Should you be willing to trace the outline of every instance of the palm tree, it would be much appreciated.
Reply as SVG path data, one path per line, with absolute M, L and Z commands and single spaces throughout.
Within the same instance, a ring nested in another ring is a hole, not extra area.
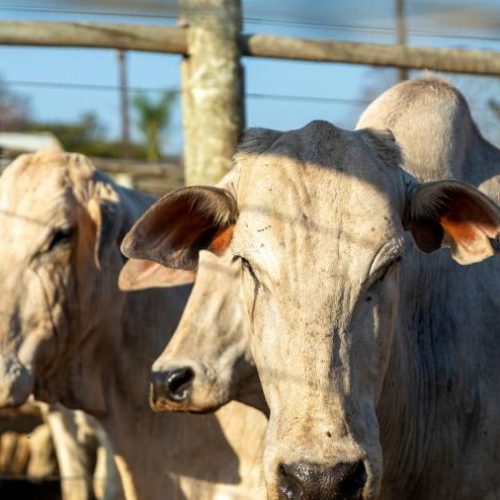
M 160 139 L 161 133 L 168 125 L 171 119 L 173 104 L 177 95 L 174 91 L 164 91 L 158 100 L 154 100 L 143 94 L 136 94 L 133 99 L 133 104 L 138 116 L 137 126 L 144 136 L 146 144 L 146 156 L 148 161 L 154 162 L 159 160 L 160 154 Z

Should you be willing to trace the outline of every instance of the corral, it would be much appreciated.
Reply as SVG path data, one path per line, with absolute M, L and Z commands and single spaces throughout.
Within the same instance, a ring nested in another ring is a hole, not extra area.
M 393 34 L 397 35 L 397 44 L 380 43 L 375 32 L 370 42 L 324 39 L 248 32 L 244 29 L 246 4 L 236 0 L 181 0 L 180 5 L 170 6 L 169 17 L 178 24 L 169 26 L 110 22 L 90 22 L 0 19 L 0 44 L 4 46 L 51 47 L 61 51 L 70 48 L 82 48 L 118 51 L 120 63 L 120 84 L 117 88 L 120 98 L 120 133 L 119 148 L 122 154 L 111 157 L 94 156 L 90 159 L 98 170 L 107 173 L 120 185 L 158 196 L 184 185 L 217 184 L 232 167 L 234 153 L 246 126 L 245 96 L 246 80 L 253 76 L 244 71 L 242 62 L 245 58 L 359 65 L 398 69 L 398 80 L 405 81 L 410 70 L 427 70 L 434 73 L 450 73 L 452 81 L 456 74 L 500 78 L 499 40 L 494 37 L 483 36 L 484 45 L 489 45 L 488 49 L 451 47 L 419 46 L 408 43 L 410 31 L 405 25 L 403 0 L 394 1 L 397 22 Z M 59 479 L 62 485 L 62 495 L 65 500 L 92 498 L 121 498 L 122 488 L 101 479 L 108 475 L 116 483 L 118 474 L 109 461 L 111 451 L 104 431 L 93 422 L 53 405 L 40 407 L 33 405 L 22 407 L 17 414 L 12 410 L 4 410 L 0 438 L 0 465 L 2 477 L 0 496 L 7 498 L 60 498 Z M 130 133 L 129 100 L 125 61 L 130 51 L 174 55 L 181 58 L 179 72 L 183 135 L 183 154 L 169 153 L 154 161 L 133 158 Z M 235 436 L 239 432 L 259 429 L 253 437 L 258 443 L 263 417 L 242 412 L 240 429 L 235 430 L 230 423 L 230 409 L 234 402 L 223 409 L 220 420 L 207 420 L 188 428 L 176 417 L 165 417 L 163 424 L 170 418 L 177 431 L 172 431 L 170 439 L 175 442 L 176 437 L 199 427 L 201 433 L 215 433 L 216 438 L 208 443 L 218 443 L 217 428 L 231 436 L 231 446 L 240 453 L 242 468 L 250 479 L 246 486 L 249 497 L 244 496 L 236 486 L 239 481 L 232 476 L 221 481 L 227 489 L 203 490 L 196 481 L 213 482 L 211 471 L 217 466 L 207 466 L 207 471 L 197 469 L 194 485 L 186 481 L 177 497 L 170 478 L 163 485 L 169 493 L 164 497 L 156 491 L 156 498 L 215 498 L 220 494 L 226 498 L 256 498 L 263 494 L 257 485 L 260 480 L 252 468 L 255 458 L 246 456 Z M 38 150 L 47 138 L 35 135 L 20 137 L 8 136 L 10 129 L 0 139 L 0 146 L 3 152 L 2 169 L 6 168 L 18 153 Z M 97 385 L 97 393 L 79 393 L 71 386 L 74 408 L 85 410 L 92 407 L 97 415 L 106 414 L 109 395 L 108 388 Z M 77 462 L 63 470 L 56 434 L 62 427 L 73 440 L 66 450 L 78 445 L 86 450 Z M 127 201 L 126 211 L 134 205 L 134 211 L 112 216 L 112 220 L 135 219 L 149 204 L 139 194 Z M 250 398 L 225 395 L 224 404 L 234 398 L 267 413 L 267 405 L 258 399 L 264 396 L 253 392 Z M 139 486 L 135 485 L 137 496 L 130 494 L 129 484 L 123 484 L 123 489 L 133 498 L 148 500 L 147 483 L 153 482 L 154 470 Z M 131 342 L 144 358 L 155 360 L 159 353 L 158 340 L 145 348 L 143 344 Z M 45 400 L 44 392 L 56 391 L 45 378 L 42 384 L 33 381 L 33 391 Z M 494 117 L 500 106 L 493 93 L 481 106 L 487 106 Z M 178 470 L 173 473 L 180 475 L 179 484 L 189 475 L 187 463 L 179 460 Z M 46 493 L 19 492 L 16 488 L 33 487 L 33 482 L 44 486 Z M 127 431 L 126 426 L 117 430 L 111 441 L 122 444 Z M 93 227 L 104 227 L 105 212 L 95 216 L 91 213 Z M 178 283 L 191 283 L 195 278 L 175 275 L 166 277 Z M 227 450 L 223 449 L 220 460 L 229 469 L 232 465 L 235 457 L 227 458 Z M 114 237 L 122 237 L 130 229 L 130 225 L 112 229 Z M 91 183 L 101 184 L 100 173 L 88 173 Z M 114 420 L 101 416 L 106 430 L 115 425 Z M 186 371 L 178 381 L 179 398 L 185 383 Z M 155 397 L 158 408 L 163 409 L 161 388 Z M 190 208 L 182 207 L 176 216 L 190 210 L 196 215 L 195 201 Z M 119 259 L 114 253 L 108 267 L 114 270 Z M 494 231 L 488 234 L 494 249 L 498 236 Z M 109 189 L 121 197 L 120 188 L 112 184 L 103 190 Z M 160 387 L 164 384 L 165 374 L 152 381 Z M 75 237 L 73 233 L 56 235 L 64 241 Z M 149 310 L 151 303 L 145 300 L 137 310 Z M 295 486 L 284 493 L 286 498 L 294 498 Z M 334 81 L 329 99 L 337 99 Z M 498 135 L 496 129 L 488 130 L 490 140 Z M 61 150 L 60 144 L 51 144 L 46 149 Z M 213 234 L 223 234 L 227 227 L 218 227 Z M 125 402 L 120 401 L 114 411 L 125 409 Z M 123 444 L 123 456 L 134 454 Z M 86 381 L 93 380 L 95 373 L 85 373 Z M 178 402 L 164 407 L 178 409 L 182 406 Z M 451 177 L 473 183 L 467 176 Z M 109 302 L 120 304 L 121 299 L 109 297 Z M 119 461 L 120 472 L 129 465 Z M 185 269 L 188 273 L 197 268 L 197 262 L 192 269 L 188 265 Z M 74 353 L 62 352 L 71 361 Z M 194 447 L 204 447 L 206 442 L 201 440 Z M 104 321 L 95 328 L 106 330 Z M 149 427 L 155 427 L 154 420 L 147 420 Z M 150 258 L 164 264 L 162 257 Z M 84 376 L 70 370 L 72 377 Z M 322 97 L 308 96 L 313 102 L 316 97 L 321 103 Z M 45 168 L 45 160 L 40 159 L 40 168 Z M 149 372 L 150 366 L 143 365 L 144 373 Z M 70 162 L 80 163 L 82 160 L 72 158 Z M 44 450 L 43 457 L 37 455 L 39 449 Z M 135 6 L 135 12 L 140 12 L 142 6 Z M 139 258 L 150 255 L 137 252 Z M 96 269 L 103 271 L 97 259 Z M 34 440 L 44 443 L 34 447 Z M 179 438 L 179 447 L 186 442 Z M 224 238 L 222 243 L 218 240 L 216 246 L 225 244 Z M 365 101 L 360 100 L 358 104 L 364 107 Z M 18 150 L 17 141 L 24 145 Z M 477 113 L 471 103 L 473 116 Z M 313 494 L 309 498 L 323 498 Z M 397 142 L 401 142 L 399 136 L 395 133 Z M 128 256 L 136 257 L 133 250 Z M 106 347 L 114 344 L 110 339 Z M 22 478 L 27 478 L 29 482 L 23 483 Z M 100 347 L 94 353 L 102 353 Z M 104 1 L 100 8 L 107 7 Z M 248 352 L 243 357 L 252 357 Z M 318 472 L 308 472 L 312 476 Z M 59 158 L 55 163 L 64 161 Z

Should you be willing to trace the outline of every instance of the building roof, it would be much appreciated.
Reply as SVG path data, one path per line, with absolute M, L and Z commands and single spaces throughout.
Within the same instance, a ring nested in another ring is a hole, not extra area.
M 11 151 L 16 153 L 33 152 L 43 149 L 62 149 L 62 146 L 58 139 L 50 132 L 31 133 L 13 132 L 0 132 L 0 149 Z

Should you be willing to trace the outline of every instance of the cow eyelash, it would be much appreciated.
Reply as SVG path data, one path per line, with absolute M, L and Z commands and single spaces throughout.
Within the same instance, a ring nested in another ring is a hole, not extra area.
M 48 253 L 52 250 L 57 246 L 70 241 L 74 233 L 74 227 L 61 227 L 63 228 L 58 228 L 53 231 L 52 235 L 47 251 Z
M 247 269 L 247 270 L 252 271 L 252 267 L 249 261 L 245 258 L 240 255 L 234 254 L 231 260 L 232 262 L 236 262 L 237 260 L 241 261 L 242 266 Z
M 232 262 L 240 260 L 244 269 L 246 269 L 252 278 L 254 283 L 254 296 L 250 314 L 253 322 L 255 311 L 256 303 L 258 294 L 261 288 L 261 284 L 250 262 L 245 258 L 239 255 L 233 255 Z
M 254 280 L 258 285 L 259 281 L 253 268 L 249 260 L 239 255 L 233 255 L 232 259 L 232 263 L 238 260 L 240 260 L 242 264 L 242 267 L 248 271 Z

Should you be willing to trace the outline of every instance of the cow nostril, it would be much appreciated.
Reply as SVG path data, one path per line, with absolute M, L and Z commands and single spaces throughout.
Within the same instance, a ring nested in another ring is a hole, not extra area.
M 299 483 L 294 476 L 285 465 L 279 465 L 279 482 L 280 498 L 284 500 L 297 500 L 302 498 L 302 489 Z
M 328 466 L 306 463 L 283 464 L 279 466 L 278 472 L 280 496 L 283 500 L 298 500 L 310 498 L 331 498 L 347 500 L 357 500 L 361 498 L 362 491 L 367 479 L 366 469 L 363 461 L 348 463 L 339 463 L 333 466 Z
M 357 498 L 366 483 L 367 478 L 366 469 L 363 460 L 352 464 L 341 464 L 346 466 L 340 479 L 339 486 L 339 491 L 343 498 Z
M 163 408 L 165 404 L 168 400 L 176 402 L 183 402 L 188 398 L 191 386 L 194 376 L 194 372 L 189 366 L 166 371 L 153 371 L 151 374 L 151 386 L 150 399 L 153 409 Z
M 172 370 L 166 373 L 166 386 L 167 384 L 169 398 L 175 401 L 180 402 L 187 399 L 194 375 L 194 371 L 188 367 L 183 367 L 183 368 Z

